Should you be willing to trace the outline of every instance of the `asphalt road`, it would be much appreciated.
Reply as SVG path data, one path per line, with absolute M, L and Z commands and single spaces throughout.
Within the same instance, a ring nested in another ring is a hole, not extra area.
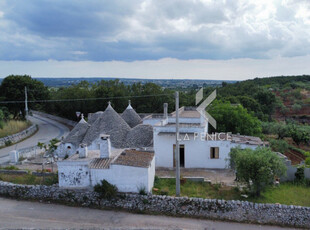
M 47 142 L 52 139 L 56 138 L 60 139 L 62 136 L 66 136 L 68 134 L 69 130 L 66 126 L 53 120 L 39 116 L 40 115 L 36 115 L 32 116 L 29 116 L 29 120 L 34 124 L 38 125 L 39 129 L 36 134 L 30 137 L 23 141 L 11 146 L 4 148 L 0 149 L 0 162 L 4 162 L 9 160 L 9 156 L 8 155 L 11 150 L 17 150 L 30 147 L 36 146 L 38 142 Z
M 271 229 L 289 229 L 272 226 L 266 226 L 234 223 L 185 218 L 179 218 L 163 216 L 135 214 L 125 212 L 107 211 L 86 208 L 72 207 L 54 204 L 47 204 L 36 202 L 20 201 L 3 198 L 0 198 L 0 229 L 38 228 L 69 229 L 102 228 L 123 229 L 215 229 L 219 229 L 240 230 L 244 229 L 249 230 L 260 229 L 264 230 Z

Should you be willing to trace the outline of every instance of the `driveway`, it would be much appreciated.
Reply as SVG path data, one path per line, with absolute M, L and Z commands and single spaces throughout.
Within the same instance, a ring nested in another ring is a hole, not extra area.
M 9 161 L 9 152 L 13 150 L 19 150 L 25 148 L 36 146 L 38 142 L 48 142 L 52 139 L 55 138 L 59 139 L 63 136 L 66 136 L 69 132 L 69 128 L 64 125 L 53 120 L 46 118 L 44 118 L 38 115 L 33 115 L 35 116 L 29 116 L 29 120 L 34 124 L 38 125 L 39 129 L 36 134 L 19 143 L 16 144 L 5 148 L 0 149 L 0 163 L 3 163 Z
M 185 218 L 179 218 L 155 215 L 150 215 L 134 214 L 125 212 L 107 211 L 86 208 L 74 207 L 52 204 L 47 204 L 35 202 L 20 201 L 3 198 L 0 198 L 0 229 L 66 229 L 138 229 L 221 229 L 240 230 L 244 229 L 249 230 L 254 230 L 258 229 L 263 230 L 276 229 L 282 230 L 290 228 L 282 228 L 274 226 L 266 226 L 225 222 Z

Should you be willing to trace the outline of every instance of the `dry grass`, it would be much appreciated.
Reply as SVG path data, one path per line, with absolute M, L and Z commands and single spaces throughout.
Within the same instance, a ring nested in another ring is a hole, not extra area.
M 3 127 L 4 128 L 0 129 L 0 138 L 8 136 L 22 131 L 30 126 L 31 124 L 30 122 L 24 121 L 11 120 L 7 122 L 6 122 Z

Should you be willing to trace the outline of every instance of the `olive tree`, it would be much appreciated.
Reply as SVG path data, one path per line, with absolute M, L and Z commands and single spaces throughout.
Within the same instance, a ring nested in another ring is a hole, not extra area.
M 283 176 L 286 170 L 286 167 L 283 161 L 276 153 L 272 152 L 270 148 L 260 147 L 254 150 L 249 148 L 243 149 L 238 147 L 232 149 L 230 153 L 230 166 L 235 169 L 238 180 L 246 184 L 249 190 L 251 195 L 260 196 L 261 191 L 267 186 L 273 182 L 275 177 Z

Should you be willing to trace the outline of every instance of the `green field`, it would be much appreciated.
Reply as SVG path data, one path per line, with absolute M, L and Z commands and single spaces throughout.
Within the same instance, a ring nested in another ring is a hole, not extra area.
M 271 187 L 267 188 L 265 192 L 263 192 L 259 198 L 246 198 L 241 197 L 242 193 L 238 188 L 227 187 L 216 184 L 211 185 L 203 182 L 195 182 L 187 181 L 185 184 L 181 185 L 181 196 L 194 197 L 213 199 L 238 200 L 245 200 L 253 202 L 262 203 L 278 203 L 290 205 L 310 206 L 310 186 L 297 185 L 290 183 L 284 183 L 277 187 Z M 159 190 L 152 193 L 156 194 L 160 194 L 174 196 L 175 194 L 175 179 L 158 179 L 157 177 L 154 187 Z
M 12 120 L 8 120 L 10 121 L 5 122 L 3 126 L 4 127 L 0 129 L 0 138 L 4 137 L 20 132 L 24 130 L 30 126 L 31 126 L 31 123 L 26 121 Z

